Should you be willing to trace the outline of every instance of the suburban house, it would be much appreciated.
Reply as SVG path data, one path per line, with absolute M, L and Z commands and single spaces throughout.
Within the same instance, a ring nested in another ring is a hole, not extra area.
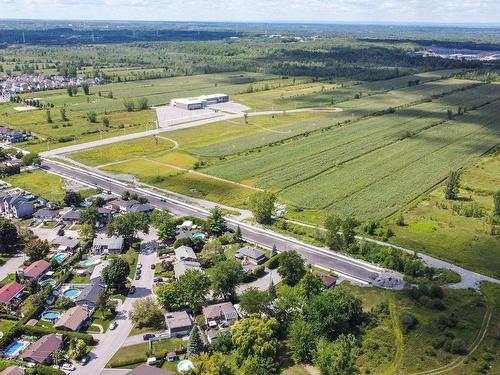
M 238 319 L 238 314 L 235 308 L 231 302 L 224 302 L 218 304 L 203 306 L 202 310 L 206 323 L 208 327 L 215 327 L 220 324 L 226 322 L 230 323 Z
M 99 216 L 99 220 L 98 218 L 99 223 L 103 224 L 103 225 L 108 223 L 109 222 L 112 211 L 108 208 L 103 207 L 99 207 L 98 210 Z
M 15 281 L 12 281 L 0 288 L 0 309 L 5 310 L 5 311 L 9 310 L 11 306 L 19 302 L 22 297 L 24 289 L 24 285 L 20 284 Z
M 109 194 L 105 192 L 104 192 L 97 194 L 93 195 L 90 199 L 92 201 L 94 201 L 99 198 L 103 200 L 106 204 L 107 203 L 117 198 L 112 194 Z M 88 201 L 88 198 L 87 199 Z
M 72 252 L 76 251 L 79 247 L 80 243 L 79 239 L 75 238 L 60 236 L 59 236 L 55 238 L 50 242 L 50 244 L 54 250 L 55 249 L 59 251 L 68 252 Z
M 187 271 L 192 270 L 203 272 L 203 270 L 200 263 L 193 261 L 181 261 L 174 264 L 174 272 L 176 279 L 178 279 L 187 272 Z
M 266 261 L 266 256 L 264 252 L 260 250 L 254 248 L 252 247 L 246 246 L 244 247 L 239 249 L 235 255 L 236 259 L 240 259 L 253 264 L 258 265 Z
M 88 318 L 88 312 L 86 308 L 82 306 L 78 305 L 69 309 L 59 318 L 54 326 L 55 329 L 75 332 L 80 330 L 84 325 Z
M 4 208 L 3 206 L 3 211 L 14 216 L 16 218 L 25 218 L 31 216 L 35 211 L 35 207 L 33 203 L 29 202 L 24 198 L 22 194 L 16 194 L 12 195 L 8 195 L 3 198 Z
M 63 336 L 60 334 L 55 334 L 54 333 L 43 336 L 39 339 L 26 350 L 20 357 L 24 360 L 40 364 L 50 364 L 52 358 L 52 354 L 63 346 Z
M 146 215 L 148 215 L 154 210 L 154 206 L 150 205 L 152 204 L 145 203 L 143 204 L 138 204 L 134 205 L 129 208 L 128 212 L 141 212 L 145 214 Z
M 18 366 L 11 366 L 4 369 L 4 370 L 0 372 L 0 375 L 24 375 L 26 374 L 25 369 L 22 368 Z
M 97 304 L 98 298 L 100 293 L 106 289 L 103 280 L 99 277 L 91 280 L 91 284 L 87 285 L 81 292 L 75 300 L 76 304 L 83 307 L 88 311 L 88 315 L 91 316 Z
M 110 237 L 104 236 L 99 236 L 93 240 L 92 253 L 96 254 L 111 253 L 118 253 L 122 251 L 124 246 L 124 238 L 121 236 L 114 236 Z
M 34 262 L 28 266 L 23 269 L 18 270 L 18 274 L 21 280 L 38 279 L 45 275 L 50 269 L 50 265 L 47 261 L 42 259 Z
M 34 213 L 33 216 L 36 219 L 42 221 L 56 221 L 59 217 L 59 211 L 57 210 L 47 208 L 43 208 Z
M 108 202 L 106 206 L 103 207 L 110 209 L 112 211 L 117 212 L 121 210 L 122 205 L 123 205 L 127 202 L 122 199 L 117 198 Z
M 146 364 L 143 364 L 128 372 L 127 375 L 176 375 L 176 372 L 160 369 L 160 368 Z
M 185 310 L 170 312 L 165 313 L 165 319 L 168 332 L 170 337 L 180 337 L 188 335 L 193 326 L 193 320 L 190 314 Z
M 185 238 L 193 239 L 193 235 L 191 231 L 191 230 L 184 229 L 180 228 L 182 229 L 176 231 L 175 239 L 178 240 Z
M 337 278 L 334 276 L 322 274 L 319 275 L 319 276 L 327 289 L 335 286 L 337 281 Z
M 176 261 L 178 262 L 187 260 L 192 261 L 196 261 L 197 257 L 194 251 L 191 247 L 182 245 L 174 250 L 175 254 Z
M 62 218 L 61 218 L 64 223 L 68 225 L 75 224 L 79 222 L 80 220 L 80 212 L 81 211 L 72 209 L 63 214 Z

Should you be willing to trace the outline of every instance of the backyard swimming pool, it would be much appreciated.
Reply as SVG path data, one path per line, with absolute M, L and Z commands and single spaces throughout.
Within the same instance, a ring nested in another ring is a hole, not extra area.
M 3 352 L 6 357 L 15 357 L 24 349 L 30 344 L 26 341 L 14 340 Z
M 202 232 L 197 232 L 193 234 L 193 237 L 196 238 L 204 239 L 205 238 L 205 234 Z
M 189 360 L 182 360 L 178 363 L 177 367 L 177 371 L 182 373 L 187 372 L 193 369 L 194 367 L 193 363 Z
M 60 264 L 61 263 L 65 260 L 68 255 L 67 253 L 59 253 L 55 255 L 54 258 L 56 261 L 56 262 Z
M 40 285 L 43 285 L 48 284 L 52 286 L 53 288 L 57 283 L 55 279 L 51 278 L 48 279 L 44 280 L 40 282 Z
M 63 295 L 66 297 L 71 298 L 73 299 L 77 297 L 81 294 L 81 290 L 76 288 L 69 288 L 63 292 Z
M 87 268 L 95 265 L 100 263 L 100 260 L 87 259 L 80 262 L 80 265 Z
M 59 312 L 55 311 L 52 311 L 48 310 L 50 311 L 45 311 L 45 312 L 41 314 L 41 319 L 45 321 L 51 322 L 55 322 L 56 321 L 60 318 L 61 314 Z

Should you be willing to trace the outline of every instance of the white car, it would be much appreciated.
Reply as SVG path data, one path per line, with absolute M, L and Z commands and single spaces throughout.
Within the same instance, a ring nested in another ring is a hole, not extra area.
M 110 330 L 114 330 L 117 326 L 117 325 L 116 321 L 112 321 L 109 327 Z
M 65 363 L 61 366 L 62 371 L 63 370 L 68 371 L 72 371 L 76 370 L 76 367 L 71 363 L 67 362 Z

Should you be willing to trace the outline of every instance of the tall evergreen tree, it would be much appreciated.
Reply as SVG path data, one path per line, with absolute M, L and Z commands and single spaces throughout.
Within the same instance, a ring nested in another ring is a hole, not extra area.
M 223 234 L 226 230 L 226 226 L 223 214 L 219 207 L 214 207 L 211 211 L 211 213 L 207 220 L 206 228 L 208 232 L 214 235 L 218 236 Z
M 450 199 L 450 200 L 459 198 L 458 197 L 458 196 L 460 185 L 460 171 L 459 170 L 455 171 L 451 171 L 449 175 L 446 184 L 445 191 L 445 195 L 446 199 Z
M 199 354 L 202 350 L 203 348 L 203 344 L 200 337 L 199 332 L 197 325 L 194 325 L 190 332 L 189 336 L 189 340 L 187 349 L 187 353 L 188 357 L 190 356 Z

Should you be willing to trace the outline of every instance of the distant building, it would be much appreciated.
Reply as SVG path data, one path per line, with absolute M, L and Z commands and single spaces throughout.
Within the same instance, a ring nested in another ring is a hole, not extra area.
M 186 110 L 195 110 L 202 109 L 210 105 L 227 102 L 229 101 L 229 96 L 225 94 L 215 94 L 211 95 L 205 95 L 197 97 L 181 98 L 171 100 L 170 105 L 174 107 L 180 108 Z
M 10 194 L 1 198 L 3 205 L 2 211 L 15 217 L 21 219 L 29 217 L 35 212 L 35 206 L 30 202 L 25 199 L 22 194 Z
M 337 278 L 334 276 L 322 274 L 319 275 L 319 276 L 327 289 L 335 286 L 337 281 Z
M 79 223 L 80 219 L 81 211 L 72 209 L 63 214 L 62 218 L 61 218 L 64 223 L 68 225 Z
M 59 212 L 60 211 L 52 209 L 44 208 L 39 210 L 33 214 L 33 217 L 38 220 L 49 221 L 56 221 L 59 217 Z

